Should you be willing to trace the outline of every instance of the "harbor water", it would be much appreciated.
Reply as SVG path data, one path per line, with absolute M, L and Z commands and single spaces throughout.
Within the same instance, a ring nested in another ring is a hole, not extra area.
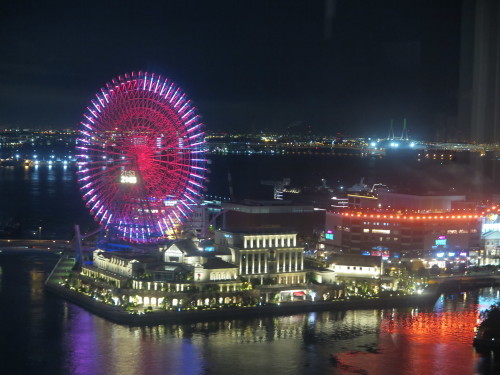
M 44 289 L 44 281 L 57 260 L 57 256 L 28 250 L 13 252 L 4 249 L 0 254 L 0 374 L 77 374 L 81 375 L 112 374 L 255 374 L 262 373 L 287 374 L 496 374 L 500 369 L 495 359 L 480 357 L 471 346 L 479 313 L 500 299 L 500 288 L 489 288 L 440 296 L 435 305 L 427 308 L 374 309 L 320 312 L 276 317 L 233 319 L 188 324 L 129 327 L 111 323 L 51 294 Z

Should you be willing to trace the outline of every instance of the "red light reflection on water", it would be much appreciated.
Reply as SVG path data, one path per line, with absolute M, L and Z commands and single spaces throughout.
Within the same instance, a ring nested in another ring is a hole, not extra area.
M 472 344 L 474 329 L 478 320 L 478 311 L 476 305 L 458 313 L 454 311 L 447 311 L 419 312 L 415 310 L 405 314 L 400 312 L 393 314 L 390 310 L 383 315 L 380 326 L 379 341 L 375 352 L 347 352 L 336 354 L 339 360 L 338 369 L 340 374 L 413 374 L 417 375 L 430 374 L 472 374 L 478 357 L 474 351 Z

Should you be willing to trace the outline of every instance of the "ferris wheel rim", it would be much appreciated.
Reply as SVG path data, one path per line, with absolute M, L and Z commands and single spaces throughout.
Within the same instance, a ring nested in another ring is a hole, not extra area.
M 139 72 L 126 74 L 110 81 L 91 103 L 81 123 L 77 145 L 78 179 L 84 200 L 97 220 L 107 228 L 116 227 L 122 238 L 134 242 L 156 242 L 167 237 L 186 219 L 201 196 L 206 162 L 204 158 L 204 135 L 197 111 L 182 89 L 166 78 L 152 74 Z

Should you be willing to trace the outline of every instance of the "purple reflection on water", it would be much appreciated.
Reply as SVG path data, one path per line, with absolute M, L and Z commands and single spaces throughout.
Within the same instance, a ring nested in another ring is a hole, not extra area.
M 69 322 L 66 326 L 67 332 L 65 339 L 66 346 L 68 350 L 67 356 L 68 360 L 68 370 L 71 374 L 86 375 L 94 375 L 103 373 L 103 365 L 101 362 L 101 355 L 98 350 L 99 342 L 98 336 L 96 330 L 95 320 L 101 319 L 92 315 L 86 311 L 74 305 L 70 305 L 69 308 L 70 315 Z
M 65 365 L 68 373 L 80 375 L 113 374 L 132 374 L 137 375 L 164 374 L 200 374 L 204 368 L 204 361 L 200 346 L 188 339 L 184 338 L 185 334 L 180 326 L 174 326 L 134 327 L 120 326 L 95 316 L 79 307 L 69 304 L 69 315 L 67 323 L 67 331 L 65 339 L 67 352 Z

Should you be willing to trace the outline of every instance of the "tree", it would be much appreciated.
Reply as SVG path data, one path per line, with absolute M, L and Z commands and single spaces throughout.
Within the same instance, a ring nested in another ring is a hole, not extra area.
M 422 266 L 418 269 L 417 273 L 418 277 L 423 278 L 428 276 L 428 271 Z
M 314 272 L 310 271 L 306 273 L 306 282 L 309 283 L 317 283 L 316 280 Z
M 252 288 L 253 290 L 256 286 L 261 285 L 261 280 L 258 278 L 251 278 L 250 282 L 252 286 Z
M 215 292 L 219 291 L 219 286 L 216 284 L 207 284 L 203 286 L 203 291 L 206 292 Z

